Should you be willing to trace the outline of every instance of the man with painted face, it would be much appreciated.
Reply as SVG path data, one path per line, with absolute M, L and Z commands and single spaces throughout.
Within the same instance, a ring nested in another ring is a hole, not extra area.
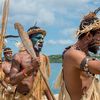
M 10 99 L 12 95 L 11 96 L 12 90 L 12 89 L 10 85 L 10 73 L 9 75 L 10 71 L 12 62 L 12 52 L 11 48 L 4 48 L 3 55 L 4 53 L 4 61 L 2 63 L 2 68 L 5 75 L 4 79 L 1 84 L 3 85 L 1 85 L 2 89 L 1 87 L 2 92 L 2 96 L 1 97 L 3 100 Z
M 3 53 L 4 55 L 4 57 L 5 61 L 11 62 L 12 60 L 12 52 L 11 48 L 5 48 Z
M 9 76 L 10 71 L 11 67 L 12 59 L 12 50 L 9 48 L 5 48 L 3 53 L 4 55 L 4 60 L 2 64 L 2 67 L 5 73 Z
M 32 58 L 25 48 L 24 47 L 20 48 L 20 52 L 15 55 L 13 60 L 12 65 L 10 76 L 11 76 L 11 84 L 13 85 L 17 85 L 16 90 L 15 98 L 17 98 L 19 100 L 44 100 L 44 96 L 46 96 L 48 100 L 51 100 L 50 92 L 48 90 L 43 79 L 42 78 L 42 77 L 39 71 L 38 70 L 39 66 L 44 75 L 47 81 L 48 81 L 48 79 L 50 75 L 50 71 L 49 60 L 47 56 L 43 54 L 41 54 L 41 51 L 43 46 L 44 38 L 46 34 L 45 30 L 42 29 L 38 27 L 34 26 L 29 29 L 27 33 L 29 34 L 29 39 L 32 41 L 33 47 L 37 56 L 37 57 L 34 61 Z
M 2 63 L 2 68 L 5 74 L 5 82 L 7 82 L 8 84 L 9 80 L 9 75 L 11 67 L 12 61 L 12 52 L 11 48 L 5 48 L 3 53 L 4 55 L 4 61 Z
M 43 34 L 40 32 L 42 31 L 38 32 L 36 33 L 38 34 L 31 33 L 32 29 L 36 29 L 39 30 L 39 27 L 33 26 L 35 27 L 31 27 L 28 31 L 28 33 L 30 33 L 29 37 L 31 40 L 33 44 L 33 46 L 36 52 L 40 52 L 42 48 L 44 40 L 45 34 L 46 36 L 45 30 Z
M 96 54 L 99 49 L 100 43 L 100 19 L 96 17 L 96 13 L 100 10 L 100 8 L 95 11 L 96 12 L 91 12 L 86 16 L 85 16 L 81 22 L 79 29 L 77 32 L 77 35 L 78 39 L 76 43 L 71 46 L 67 47 L 64 52 L 63 55 L 63 60 L 62 71 L 61 76 L 62 74 L 62 80 L 61 85 L 62 85 L 60 94 L 59 98 L 61 98 L 58 100 L 100 100 L 100 84 L 99 80 L 95 78 L 96 73 L 97 74 L 100 74 L 100 60 L 99 60 L 95 58 L 90 56 L 90 52 Z

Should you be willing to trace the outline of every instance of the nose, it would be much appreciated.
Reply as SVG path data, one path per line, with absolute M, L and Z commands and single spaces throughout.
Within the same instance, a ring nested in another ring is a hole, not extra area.
M 42 43 L 45 41 L 41 38 L 39 42 Z
M 10 53 L 6 55 L 11 56 L 12 56 L 12 53 Z

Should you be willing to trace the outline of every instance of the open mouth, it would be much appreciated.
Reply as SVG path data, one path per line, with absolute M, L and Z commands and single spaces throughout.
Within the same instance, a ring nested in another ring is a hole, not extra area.
M 41 43 L 39 43 L 38 46 L 41 47 L 44 45 Z

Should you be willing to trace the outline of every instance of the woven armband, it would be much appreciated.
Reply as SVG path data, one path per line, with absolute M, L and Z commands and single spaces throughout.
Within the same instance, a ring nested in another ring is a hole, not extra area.
M 90 60 L 95 60 L 95 58 L 85 57 L 82 61 L 80 65 L 80 69 L 86 72 L 89 72 L 88 63 Z

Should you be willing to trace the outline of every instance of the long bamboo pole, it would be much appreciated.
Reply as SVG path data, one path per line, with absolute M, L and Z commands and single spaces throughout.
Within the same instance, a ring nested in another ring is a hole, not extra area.
M 2 51 L 4 43 L 4 37 L 6 30 L 8 17 L 9 7 L 9 0 L 5 0 L 4 2 L 3 11 L 2 17 L 2 21 L 1 25 L 2 25 L 1 29 L 0 38 L 0 61 L 2 64 Z

